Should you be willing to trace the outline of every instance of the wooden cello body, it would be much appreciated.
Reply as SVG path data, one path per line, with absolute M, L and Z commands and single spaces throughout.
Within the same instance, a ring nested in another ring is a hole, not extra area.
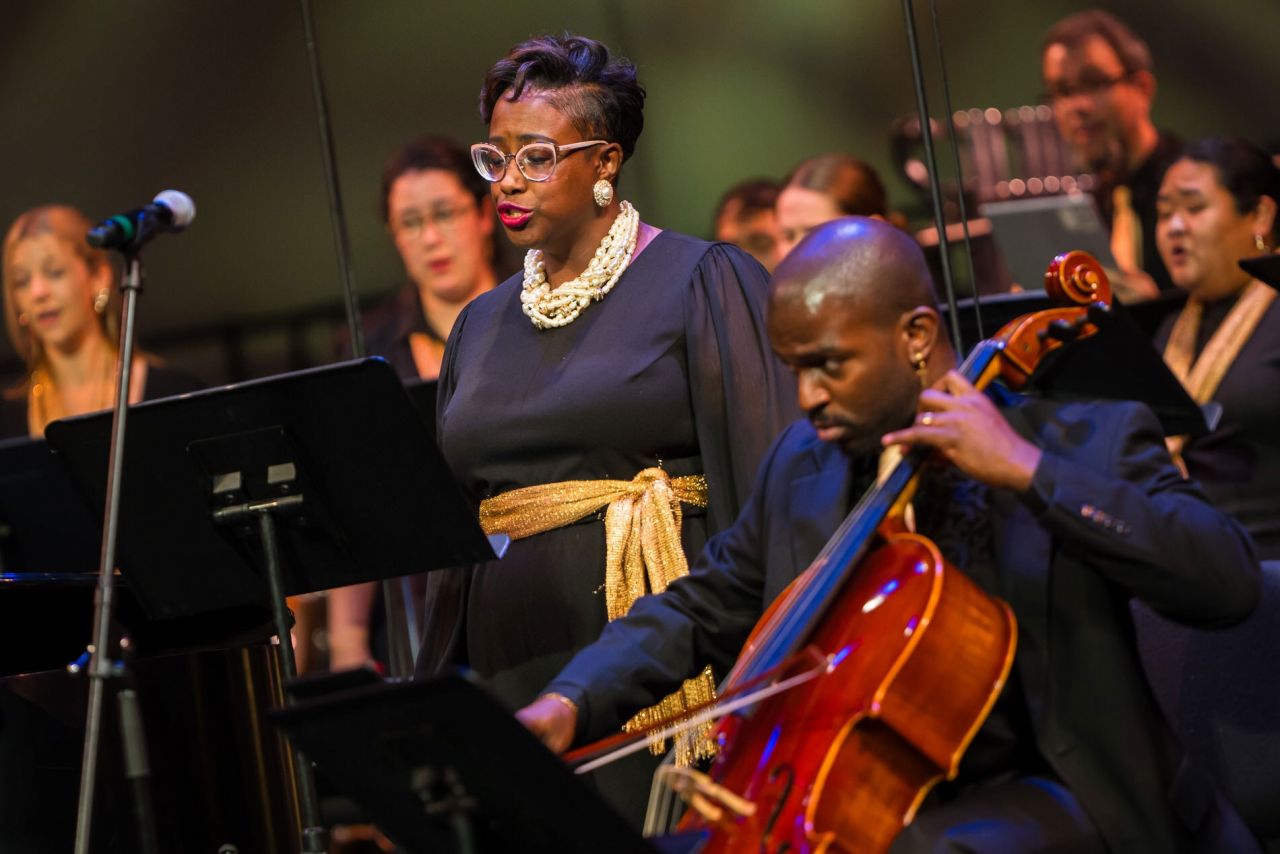
M 807 668 L 817 675 L 721 721 L 717 734 L 719 755 L 710 772 L 711 783 L 700 787 L 680 829 L 705 833 L 704 853 L 741 852 L 879 852 L 887 850 L 936 782 L 955 777 L 961 757 L 1002 691 L 1014 658 L 1017 632 L 1012 611 L 946 562 L 932 541 L 903 529 L 901 511 L 917 482 L 922 456 L 913 453 L 865 496 L 816 560 L 762 617 L 723 688 L 728 691 Z M 1098 264 L 1082 252 L 1057 257 L 1045 277 L 1050 293 L 1076 303 L 1015 320 L 970 355 L 961 371 L 980 388 L 998 376 L 1015 388 L 1025 382 L 1041 358 L 1067 341 L 1094 333 L 1084 306 L 1109 303 L 1109 287 Z
M 912 533 L 895 534 L 863 561 L 849 588 L 839 597 L 809 644 L 827 660 L 826 673 L 810 684 L 764 701 L 748 718 L 730 718 L 720 732 L 725 766 L 715 781 L 756 804 L 753 815 L 722 820 L 702 852 L 797 852 L 877 851 L 887 848 L 934 782 L 955 772 L 962 754 L 997 697 L 1013 660 L 1017 628 L 1012 613 L 944 560 L 933 543 Z M 729 761 L 734 755 L 757 756 L 756 762 Z

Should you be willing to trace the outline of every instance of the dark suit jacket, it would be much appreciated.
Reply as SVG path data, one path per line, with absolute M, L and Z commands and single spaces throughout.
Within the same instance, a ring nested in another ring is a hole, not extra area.
M 1188 765 L 1159 713 L 1137 656 L 1128 602 L 1134 594 L 1168 617 L 1201 625 L 1227 624 L 1247 617 L 1259 597 L 1259 570 L 1248 538 L 1234 522 L 1208 505 L 1195 484 L 1184 481 L 1169 461 L 1155 417 L 1139 404 L 1067 404 L 1011 398 L 1003 410 L 1012 426 L 1046 452 L 1027 494 L 992 490 L 993 528 L 1000 592 L 1019 618 L 1018 669 L 1040 752 L 1077 796 L 1113 851 L 1239 850 L 1221 832 L 1220 805 L 1212 781 Z M 628 617 L 610 624 L 598 643 L 580 653 L 548 688 L 572 699 L 582 708 L 580 735 L 592 737 L 613 731 L 634 711 L 655 701 L 708 661 L 723 675 L 763 609 L 816 555 L 848 511 L 848 459 L 836 448 L 819 441 L 808 422 L 796 422 L 779 437 L 760 470 L 754 494 L 734 526 L 709 542 L 688 577 L 636 603 Z

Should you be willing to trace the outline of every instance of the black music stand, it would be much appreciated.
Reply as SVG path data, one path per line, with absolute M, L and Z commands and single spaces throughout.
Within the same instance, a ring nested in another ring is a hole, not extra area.
M 231 607 L 270 603 L 280 639 L 290 638 L 286 596 L 493 559 L 495 552 L 393 370 L 380 358 L 338 364 L 131 406 L 117 561 L 143 608 L 152 619 L 175 619 Z M 54 422 L 46 431 L 50 445 L 61 455 L 90 501 L 103 502 L 111 417 L 105 413 Z M 299 784 L 304 814 L 304 851 L 324 850 L 308 764 L 298 757 Z M 277 644 L 285 677 L 297 675 L 291 642 Z
M 1128 308 L 1120 306 L 1108 311 L 1091 310 L 1091 320 L 1097 324 L 1098 332 L 1046 356 L 1033 375 L 1025 392 L 1055 399 L 1101 399 L 1138 401 L 1147 404 L 1154 412 L 1168 435 L 1188 434 L 1194 437 L 1209 432 L 1205 411 L 1193 401 L 1132 317 Z M 991 337 L 1007 322 L 1028 313 L 1061 305 L 1051 301 L 1043 291 L 985 297 L 980 300 L 984 335 Z M 958 304 L 960 323 L 967 344 L 978 341 L 973 300 L 961 300 Z
M 406 379 L 403 383 L 411 402 L 430 432 L 432 437 L 436 438 L 438 380 Z
M 574 854 L 654 854 L 658 849 L 629 829 L 625 822 L 493 698 L 461 676 L 447 676 L 436 680 L 356 688 L 296 703 L 269 715 L 316 763 L 330 783 L 363 807 L 379 827 L 408 852 L 457 852 L 463 854 L 516 851 Z
M 45 573 L 50 574 L 91 573 L 96 569 L 101 542 L 101 521 L 91 513 L 70 474 L 43 440 L 20 438 L 0 441 L 0 573 Z

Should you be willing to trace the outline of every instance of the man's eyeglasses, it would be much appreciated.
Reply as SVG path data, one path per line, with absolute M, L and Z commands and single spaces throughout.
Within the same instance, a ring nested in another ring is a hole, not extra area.
M 458 204 L 449 206 L 441 206 L 425 212 L 409 211 L 392 223 L 394 231 L 411 239 L 417 239 L 428 225 L 433 226 L 440 233 L 451 233 L 461 223 L 462 217 L 475 207 L 471 204 Z
M 1092 98 L 1100 95 L 1132 77 L 1132 73 L 1126 73 L 1113 77 L 1088 77 L 1074 83 L 1063 82 L 1050 87 L 1041 94 L 1041 103 L 1051 104 L 1056 102 L 1063 101 L 1079 96 L 1083 96 Z
M 583 148 L 608 143 L 604 140 L 590 140 L 562 145 L 558 145 L 548 142 L 536 142 L 525 145 L 513 154 L 506 154 L 495 145 L 488 143 L 478 143 L 471 146 L 472 159 L 479 174 L 493 184 L 503 179 L 510 161 L 514 160 L 521 174 L 529 181 L 544 182 L 551 178 L 561 155 Z

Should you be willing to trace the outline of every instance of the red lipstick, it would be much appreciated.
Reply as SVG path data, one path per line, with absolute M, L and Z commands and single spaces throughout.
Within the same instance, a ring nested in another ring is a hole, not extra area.
M 511 229 L 517 229 L 523 227 L 532 216 L 533 210 L 508 202 L 502 202 L 497 205 L 497 213 L 504 226 Z

